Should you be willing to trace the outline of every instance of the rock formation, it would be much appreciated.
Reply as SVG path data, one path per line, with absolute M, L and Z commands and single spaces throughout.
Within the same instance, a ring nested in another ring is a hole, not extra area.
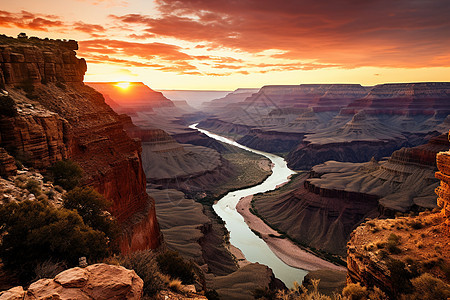
M 408 280 L 426 272 L 439 279 L 448 285 L 449 281 L 448 275 L 449 255 L 448 230 L 449 202 L 448 181 L 450 155 L 448 151 L 437 153 L 436 160 L 437 167 L 436 178 L 441 179 L 441 184 L 436 190 L 438 207 L 442 208 L 442 213 L 421 212 L 418 217 L 413 216 L 399 217 L 394 219 L 378 220 L 372 220 L 363 224 L 354 231 L 348 244 L 347 264 L 348 268 L 347 283 L 360 283 L 367 287 L 379 287 L 390 299 L 399 299 L 401 295 L 411 291 L 412 285 Z M 430 164 L 430 155 L 422 149 L 417 149 L 417 153 L 426 155 L 416 155 L 414 160 L 408 163 L 423 164 Z
M 445 152 L 439 152 L 436 157 L 437 165 L 439 171 L 436 172 L 436 176 L 440 181 L 440 186 L 436 190 L 436 194 L 438 195 L 437 202 L 438 206 L 442 209 L 443 214 L 445 215 L 447 224 L 450 224 L 450 164 L 450 150 Z
M 84 171 L 83 184 L 92 186 L 112 203 L 110 210 L 122 226 L 124 231 L 119 245 L 123 253 L 135 250 L 159 247 L 160 241 L 160 234 L 156 218 L 153 200 L 148 197 L 145 190 L 146 180 L 142 167 L 140 143 L 130 138 L 123 129 L 123 121 L 105 102 L 103 96 L 82 82 L 86 67 L 84 60 L 76 58 L 77 43 L 35 39 L 17 39 L 0 37 L 1 58 L 0 67 L 2 73 L 0 83 L 18 107 L 16 116 L 0 118 L 0 145 L 7 150 L 9 154 L 38 169 L 45 169 L 58 160 L 70 158 L 80 164 Z
M 8 154 L 6 150 L 2 148 L 0 148 L 0 176 L 4 177 L 14 175 L 17 173 L 17 167 L 16 167 L 14 158 Z
M 8 290 L 0 293 L 0 299 L 5 300 L 10 300 L 21 299 L 26 300 L 49 299 L 80 299 L 78 300 L 89 299 L 123 299 L 138 300 L 142 298 L 143 292 L 143 280 L 132 270 L 125 269 L 124 267 L 104 264 L 96 264 L 83 268 L 77 267 L 63 271 L 57 275 L 52 279 L 41 279 L 33 283 L 25 290 L 20 286 Z
M 241 102 L 225 103 L 209 117 L 199 123 L 199 127 L 222 134 L 228 134 L 247 146 L 274 153 L 289 153 L 286 157 L 291 168 L 307 169 L 316 164 L 329 160 L 360 162 L 366 161 L 374 156 L 378 159 L 387 156 L 403 146 L 410 147 L 425 143 L 424 136 L 435 130 L 444 120 L 450 110 L 449 91 L 450 83 L 431 83 L 389 84 L 366 87 L 355 85 L 327 84 L 282 86 L 266 86 Z M 293 134 L 298 137 L 297 142 L 292 140 Z
M 121 87 L 118 82 L 88 82 L 87 85 L 95 89 L 104 95 L 107 100 L 107 104 L 110 100 L 114 104 L 116 104 L 124 108 L 131 109 L 138 111 L 143 108 L 148 109 L 148 108 L 165 107 L 172 107 L 175 105 L 161 93 L 153 90 L 143 83 L 141 82 L 130 82 L 128 86 L 124 87 Z

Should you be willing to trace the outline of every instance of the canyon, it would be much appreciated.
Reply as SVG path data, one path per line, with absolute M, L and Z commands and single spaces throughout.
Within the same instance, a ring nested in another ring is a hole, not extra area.
M 0 100 L 3 104 L 0 119 L 0 186 L 5 194 L 0 203 L 34 198 L 12 185 L 19 176 L 27 176 L 39 182 L 44 190 L 55 194 L 56 205 L 61 205 L 64 194 L 44 181 L 46 172 L 55 162 L 71 159 L 83 168 L 82 186 L 91 186 L 111 203 L 108 211 L 120 224 L 119 248 L 122 255 L 144 250 L 164 251 L 168 249 L 175 250 L 201 270 L 207 289 L 215 289 L 223 299 L 249 299 L 256 288 L 284 289 L 285 285 L 277 279 L 270 268 L 259 263 L 250 263 L 229 239 L 229 233 L 217 212 L 217 200 L 235 195 L 270 178 L 277 166 L 261 156 L 237 149 L 233 141 L 226 143 L 202 133 L 202 129 L 228 137 L 248 147 L 279 155 L 286 160 L 290 177 L 287 183 L 247 199 L 248 214 L 272 228 L 267 232 L 255 234 L 272 238 L 272 248 L 276 248 L 279 239 L 336 264 L 348 264 L 347 283 L 361 283 L 368 287 L 378 287 L 389 297 L 394 298 L 405 292 L 395 285 L 396 271 L 392 264 L 404 263 L 412 275 L 415 267 L 447 282 L 448 230 L 450 211 L 450 160 L 448 134 L 450 123 L 450 83 L 406 83 L 363 86 L 356 84 L 313 84 L 266 86 L 259 89 L 242 88 L 229 93 L 219 92 L 211 94 L 226 96 L 193 107 L 182 99 L 172 100 L 141 82 L 83 82 L 87 66 L 85 60 L 76 56 L 77 42 L 73 41 L 10 38 L 0 36 Z M 322 269 L 312 268 L 309 277 L 322 276 L 325 286 L 342 287 L 342 267 L 326 263 Z M 392 233 L 399 237 L 401 253 L 385 253 Z M 47 283 L 61 290 L 56 280 L 46 279 Z M 199 131 L 190 125 L 198 122 Z M 32 284 L 26 293 L 34 293 Z

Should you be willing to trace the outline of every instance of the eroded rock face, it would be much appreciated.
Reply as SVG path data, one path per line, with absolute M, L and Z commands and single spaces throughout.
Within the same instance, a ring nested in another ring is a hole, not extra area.
M 450 151 L 445 151 L 447 152 L 442 152 L 438 153 L 436 157 L 437 165 L 439 171 L 436 174 L 436 178 L 440 179 L 440 186 L 436 190 L 436 194 L 438 195 L 437 202 L 439 207 L 441 207 L 443 212 L 446 217 L 446 223 L 450 223 Z
M 142 166 L 140 142 L 130 138 L 124 130 L 125 121 L 107 105 L 102 95 L 82 82 L 86 67 L 83 59 L 78 59 L 74 50 L 77 44 L 53 41 L 33 40 L 20 40 L 1 37 L 0 42 L 1 57 L 0 66 L 4 76 L 5 90 L 17 105 L 17 115 L 13 117 L 5 117 L 0 120 L 0 142 L 2 147 L 13 150 L 25 157 L 30 165 L 39 169 L 45 169 L 60 159 L 71 159 L 77 162 L 84 170 L 83 184 L 92 186 L 113 204 L 109 209 L 123 227 L 123 233 L 120 246 L 123 253 L 157 247 L 160 245 L 160 234 L 154 207 L 154 201 L 146 194 L 146 179 Z M 23 67 L 27 61 L 38 70 L 34 73 Z M 45 66 L 41 70 L 41 62 Z M 15 62 L 17 66 L 10 67 Z
M 74 50 L 78 49 L 76 42 L 49 41 L 33 39 L 22 41 L 24 40 L 10 38 L 6 37 L 2 37 L 0 41 L 0 84 L 19 84 L 30 83 L 53 82 L 82 82 L 87 68 L 84 58 L 77 58 Z
M 57 275 L 54 279 L 41 279 L 33 283 L 29 287 L 25 292 L 22 287 L 15 287 L 0 294 L 0 299 L 5 300 L 22 299 L 26 300 L 49 299 L 78 299 L 82 300 L 97 299 L 126 299 L 137 300 L 142 298 L 143 292 L 143 281 L 133 270 L 129 270 L 123 267 L 104 264 L 94 264 L 83 269 L 78 267 L 66 270 Z
M 8 154 L 6 150 L 2 148 L 0 148 L 0 176 L 8 176 L 15 175 L 17 172 L 17 167 L 16 167 L 14 158 Z

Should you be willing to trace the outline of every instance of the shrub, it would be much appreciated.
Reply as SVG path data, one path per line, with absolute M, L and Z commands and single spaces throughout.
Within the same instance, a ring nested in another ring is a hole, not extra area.
M 82 177 L 83 171 L 81 167 L 76 163 L 70 160 L 62 160 L 64 161 L 59 161 L 54 164 L 50 169 L 55 184 L 62 186 L 65 190 L 70 190 L 76 187 L 79 183 Z
M 81 218 L 76 212 L 63 209 L 58 210 L 45 201 L 31 201 L 27 200 L 19 203 L 12 202 L 0 208 L 0 234 L 3 238 L 0 248 L 0 257 L 6 268 L 16 271 L 23 281 L 32 279 L 35 268 L 38 264 L 50 259 L 67 262 L 72 265 L 77 264 L 79 256 L 87 256 L 92 262 L 109 254 L 107 240 L 104 234 L 84 224 Z
M 39 182 L 33 179 L 29 179 L 26 184 L 25 187 L 29 192 L 33 194 L 37 197 L 38 196 L 41 194 L 41 186 Z
M 58 274 L 66 269 L 66 263 L 61 261 L 54 261 L 50 259 L 48 260 L 47 260 L 37 264 L 34 271 L 35 275 L 35 277 L 32 281 L 36 281 L 43 278 L 53 278 Z
M 171 251 L 169 250 L 157 256 L 158 265 L 162 273 L 169 275 L 173 278 L 177 278 L 181 280 L 185 284 L 192 284 L 195 282 L 194 267 L 192 262 L 188 262 L 183 259 L 176 251 Z
M 367 299 L 368 293 L 367 288 L 360 285 L 360 283 L 355 283 L 357 284 L 350 283 L 352 284 L 349 284 L 343 289 L 342 294 L 346 299 L 353 300 L 360 300 Z
M 123 266 L 129 269 L 133 269 L 139 277 L 143 280 L 144 284 L 144 295 L 148 296 L 152 296 L 165 287 L 164 281 L 162 280 L 161 275 L 156 261 L 155 256 L 151 251 L 140 251 L 128 255 L 121 259 L 120 259 L 119 263 Z
M 9 96 L 1 96 L 0 99 L 0 115 L 6 116 L 8 117 L 12 117 L 16 116 L 17 112 L 16 105 L 15 101 Z
M 450 285 L 449 285 L 427 273 L 425 273 L 420 276 L 416 278 L 411 280 L 412 284 L 414 288 L 414 292 L 411 297 L 411 299 L 431 300 L 436 299 L 448 299 L 450 296 Z
M 115 220 L 104 212 L 111 204 L 100 194 L 90 187 L 76 187 L 64 195 L 64 200 L 63 204 L 64 208 L 71 210 L 75 209 L 82 218 L 85 224 L 97 230 L 104 232 L 106 236 L 114 240 L 118 234 L 119 230 Z
M 400 244 L 399 239 L 400 241 L 400 237 L 392 233 L 388 238 L 388 241 L 386 245 L 386 249 L 392 254 L 397 254 L 401 253 L 401 249 L 397 246 Z

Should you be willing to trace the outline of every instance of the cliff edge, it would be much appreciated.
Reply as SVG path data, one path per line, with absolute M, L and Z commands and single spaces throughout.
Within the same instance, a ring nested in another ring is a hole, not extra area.
M 0 121 L 0 145 L 4 157 L 1 161 L 10 161 L 10 156 L 37 169 L 46 169 L 58 160 L 71 159 L 77 162 L 84 170 L 83 185 L 88 185 L 93 187 L 112 203 L 110 210 L 122 226 L 123 232 L 120 242 L 121 252 L 126 253 L 132 251 L 158 247 L 161 241 L 159 228 L 156 218 L 154 202 L 146 193 L 146 180 L 142 166 L 140 142 L 130 138 L 124 130 L 121 118 L 105 102 L 104 96 L 82 82 L 87 69 L 85 59 L 75 57 L 78 44 L 74 41 L 44 40 L 35 38 L 25 39 L 15 39 L 0 35 L 0 89 L 2 100 L 10 104 L 11 114 L 2 114 Z M 4 169 L 12 169 L 9 162 Z

